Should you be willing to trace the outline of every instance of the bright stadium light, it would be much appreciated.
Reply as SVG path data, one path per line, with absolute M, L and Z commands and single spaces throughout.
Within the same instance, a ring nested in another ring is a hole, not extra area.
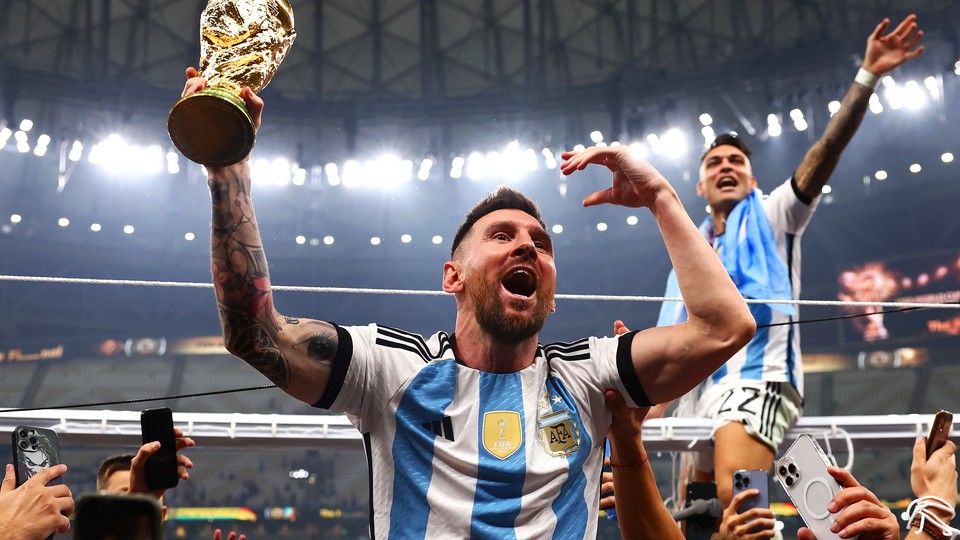
M 881 180 L 885 180 L 889 177 L 888 176 L 887 172 L 884 170 L 877 170 L 874 176 L 877 180 L 883 181 Z
M 715 132 L 712 126 L 706 125 L 701 128 L 701 133 L 704 138 L 705 145 L 709 145 L 715 140 L 716 136 Z
M 376 236 L 372 237 L 371 236 L 370 243 L 375 246 L 382 244 L 381 243 L 381 238 Z
M 562 225 L 558 224 L 554 224 L 551 229 L 554 234 L 558 234 L 562 233 L 564 229 Z
M 128 235 L 132 234 L 136 231 L 135 230 L 134 226 L 130 225 L 125 225 L 123 228 L 123 232 Z
M 595 143 L 599 143 L 603 141 L 603 136 L 601 132 L 597 130 L 590 132 L 590 137 L 591 141 Z
M 821 189 L 822 194 L 828 194 L 832 192 L 832 187 L 829 185 L 824 185 Z
M 626 220 L 627 224 L 633 226 L 637 225 L 638 221 L 638 217 L 636 216 L 630 215 L 632 216 L 628 216 Z
M 870 95 L 869 102 L 869 108 L 872 113 L 876 115 L 882 113 L 884 109 L 882 105 L 878 95 L 875 93 Z
M 921 172 L 922 168 L 920 164 L 918 163 L 914 163 L 909 166 L 909 168 L 910 172 L 915 174 Z
M 598 231 L 602 232 L 606 231 L 608 227 L 606 223 L 602 222 L 601 222 L 596 225 L 596 227 Z
M 401 242 L 406 244 L 412 242 L 412 236 L 409 234 L 403 234 L 401 237 Z
M 840 110 L 841 106 L 841 101 L 834 100 L 829 102 L 827 107 L 831 117 L 836 114 Z
M 28 119 L 23 119 L 19 125 L 19 129 L 22 131 L 26 132 L 30 131 L 33 127 L 34 126 L 34 122 L 32 120 Z
M 187 241 L 192 241 L 196 239 L 195 234 L 191 232 L 188 232 L 184 234 L 184 239 Z
M 302 235 L 299 235 L 295 237 L 295 241 L 297 245 L 302 245 L 306 243 L 306 237 Z
M 71 161 L 76 162 L 80 160 L 82 156 L 83 148 L 83 143 L 79 140 L 75 140 L 72 145 L 69 153 L 68 157 Z M 168 160 L 169 163 L 169 157 Z
M 417 178 L 422 181 L 426 181 L 429 177 L 431 169 L 434 163 L 432 159 L 428 158 L 424 158 L 420 163 L 420 166 L 418 171 Z
M 438 245 L 442 243 L 443 239 L 441 235 L 436 235 L 432 237 L 432 242 L 434 245 Z
M 661 155 L 663 152 L 662 145 L 659 137 L 655 133 L 651 133 L 646 138 L 648 145 L 655 155 Z
M 541 152 L 544 158 L 544 163 L 547 169 L 553 170 L 558 167 L 558 163 L 554 154 L 549 148 L 543 148 Z
M 293 174 L 291 180 L 292 183 L 297 186 L 301 186 L 305 184 L 306 177 L 307 173 L 306 169 L 297 165 L 293 165 Z
M 711 115 L 707 113 L 704 113 L 699 116 L 700 123 L 704 126 L 711 126 L 713 122 Z
M 7 127 L 3 127 L 0 131 L 0 149 L 2 149 L 13 134 L 12 130 Z
M 946 152 L 941 155 L 941 159 L 943 163 L 949 163 L 953 161 L 954 160 L 954 156 L 951 152 Z
M 782 127 L 780 123 L 779 118 L 776 114 L 769 114 L 767 118 L 767 124 L 768 122 L 767 130 L 769 137 L 779 137 L 782 132 Z
M 336 186 L 341 183 L 341 179 L 339 173 L 339 169 L 336 163 L 327 163 L 324 167 L 324 172 L 326 175 L 330 186 Z
M 343 185 L 348 188 L 353 187 L 359 184 L 361 180 L 362 170 L 361 164 L 357 161 L 352 159 L 344 162 L 343 166 L 342 179 Z
M 61 217 L 58 221 L 58 225 L 61 227 L 68 227 L 70 223 L 69 219 L 65 217 Z
M 99 232 L 103 229 L 102 228 L 101 224 L 97 223 L 92 223 L 90 226 L 90 230 L 93 232 Z
M 580 144 L 576 144 L 573 149 L 573 150 L 577 152 L 581 152 L 585 150 L 586 147 L 584 145 Z
M 924 79 L 924 85 L 927 89 L 934 100 L 940 100 L 941 78 L 933 76 L 929 76 Z
M 330 245 L 334 244 L 335 240 L 336 239 L 332 236 L 328 235 L 323 237 L 323 243 L 326 245 Z
M 795 122 L 797 122 L 804 119 L 803 112 L 798 108 L 794 108 L 789 112 L 790 118 Z
M 647 147 L 644 143 L 640 142 L 634 142 L 629 145 L 629 150 L 631 154 L 639 159 L 644 160 L 647 158 L 648 152 Z
M 922 89 L 917 81 L 913 80 L 909 80 L 904 84 L 903 91 L 903 101 L 905 108 L 913 110 L 918 109 L 924 106 L 927 101 L 927 93 Z
M 898 110 L 904 106 L 905 97 L 903 88 L 895 84 L 886 85 L 885 83 L 884 96 L 891 109 Z
M 10 222 L 16 224 L 21 222 L 22 220 L 22 216 L 18 214 L 12 214 L 10 217 Z
M 462 177 L 463 173 L 463 168 L 465 164 L 465 159 L 461 156 L 456 156 L 452 159 L 451 164 L 450 177 L 453 179 L 458 179 Z
M 474 180 L 478 179 L 484 176 L 486 169 L 486 165 L 484 155 L 479 152 L 471 152 L 468 156 L 466 162 L 466 174 L 467 178 Z

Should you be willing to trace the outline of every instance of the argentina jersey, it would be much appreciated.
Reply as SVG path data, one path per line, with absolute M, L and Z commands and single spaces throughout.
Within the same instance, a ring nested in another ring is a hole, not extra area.
M 539 538 L 579 539 L 596 537 L 600 477 L 604 437 L 611 421 L 602 396 L 606 388 L 618 389 L 631 404 L 649 404 L 630 362 L 629 340 L 618 358 L 620 338 L 586 338 L 575 342 L 540 345 L 534 364 L 515 373 L 490 373 L 469 368 L 455 359 L 454 336 L 440 332 L 428 338 L 393 328 L 371 325 L 362 327 L 338 327 L 339 349 L 324 396 L 317 406 L 344 413 L 363 434 L 371 475 L 371 535 L 375 538 L 477 538 L 484 539 Z
M 799 394 L 803 396 L 803 378 L 799 328 L 794 322 L 799 318 L 799 306 L 795 306 L 795 314 L 791 316 L 761 304 L 747 304 L 758 325 L 756 333 L 750 342 L 708 378 L 708 385 L 738 380 L 750 380 L 791 383 Z M 791 178 L 775 189 L 762 201 L 782 260 L 786 263 L 794 298 L 799 298 L 801 286 L 800 278 L 801 264 L 800 238 L 819 202 L 819 197 L 811 201 L 801 200 Z

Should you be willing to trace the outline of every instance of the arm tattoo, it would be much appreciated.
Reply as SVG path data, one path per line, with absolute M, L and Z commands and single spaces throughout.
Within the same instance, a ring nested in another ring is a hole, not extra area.
M 822 188 L 828 181 L 839 160 L 841 154 L 859 127 L 867 110 L 873 90 L 858 83 L 853 83 L 839 110 L 831 119 L 824 133 L 807 153 L 797 170 L 794 177 L 800 190 L 812 198 L 819 194 Z
M 258 320 L 244 311 L 230 308 L 220 303 L 219 307 L 221 321 L 224 333 L 225 346 L 232 353 L 245 361 L 282 389 L 286 389 L 290 381 L 290 373 L 288 363 L 275 340 Z

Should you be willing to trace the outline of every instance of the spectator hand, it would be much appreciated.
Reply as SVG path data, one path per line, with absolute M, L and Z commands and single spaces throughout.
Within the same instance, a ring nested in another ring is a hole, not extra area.
M 65 484 L 46 486 L 48 482 L 62 475 L 68 468 L 64 465 L 58 465 L 39 472 L 19 487 L 15 487 L 15 473 L 12 465 L 7 465 L 4 478 L 0 487 L 0 538 L 22 540 L 43 539 L 55 532 L 64 533 L 70 529 L 70 522 L 67 516 L 73 513 L 74 505 L 72 494 Z
M 233 531 L 230 531 L 227 537 L 227 540 L 246 540 L 246 536 L 243 534 L 237 535 L 237 533 Z M 222 536 L 222 533 L 220 529 L 216 529 L 213 536 L 213 540 L 221 540 Z
M 832 500 L 827 509 L 836 515 L 836 520 L 830 529 L 842 538 L 849 538 L 859 534 L 859 540 L 900 540 L 899 523 L 891 510 L 880 502 L 876 495 L 858 483 L 851 473 L 839 467 L 829 467 L 828 471 L 843 488 Z M 803 540 L 816 540 L 813 532 L 806 528 L 801 528 L 798 532 L 798 539 Z
M 923 35 L 923 31 L 918 29 L 916 14 L 907 16 L 893 31 L 886 35 L 882 35 L 890 23 L 889 19 L 884 19 L 875 29 L 868 39 L 863 68 L 878 76 L 882 76 L 885 73 L 918 56 L 924 50 L 923 46 L 916 47 Z
M 719 531 L 720 537 L 725 539 L 732 538 L 750 540 L 764 538 L 773 538 L 775 534 L 776 517 L 773 511 L 768 508 L 753 508 L 739 514 L 739 506 L 746 498 L 759 495 L 759 489 L 749 489 L 734 496 L 728 507 L 724 509 Z
M 150 493 L 158 499 L 164 495 L 165 490 L 152 491 L 148 489 L 146 480 L 145 469 L 147 458 L 159 450 L 160 442 L 154 441 L 141 446 L 131 463 L 129 493 Z M 175 427 L 174 431 L 178 468 L 178 474 L 181 479 L 188 480 L 189 474 L 186 469 L 193 469 L 193 463 L 189 458 L 179 453 L 182 449 L 195 446 L 193 438 L 185 437 L 181 429 Z
M 588 195 L 583 201 L 584 207 L 607 203 L 630 207 L 652 207 L 661 194 L 673 191 L 666 179 L 650 164 L 631 155 L 628 148 L 624 146 L 616 147 L 591 147 L 581 151 L 565 151 L 561 156 L 565 161 L 561 166 L 561 170 L 564 175 L 569 175 L 578 170 L 583 170 L 590 164 L 605 165 L 613 174 L 612 187 Z
M 948 440 L 944 446 L 933 452 L 928 461 L 926 457 L 926 441 L 924 437 L 918 437 L 913 448 L 913 460 L 911 466 L 911 486 L 916 498 L 927 496 L 935 496 L 943 499 L 952 507 L 956 507 L 958 500 L 956 453 L 957 447 L 953 442 Z M 942 516 L 946 519 L 950 516 Z

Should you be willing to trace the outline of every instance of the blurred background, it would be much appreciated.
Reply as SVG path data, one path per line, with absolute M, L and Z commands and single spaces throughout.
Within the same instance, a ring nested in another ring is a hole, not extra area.
M 298 38 L 263 96 L 267 106 L 253 155 L 254 197 L 274 284 L 437 290 L 454 230 L 473 203 L 501 183 L 514 186 L 538 200 L 557 247 L 558 293 L 660 296 L 670 264 L 650 213 L 618 207 L 581 208 L 582 197 L 609 184 L 608 173 L 596 168 L 565 179 L 558 171 L 559 152 L 583 144 L 627 145 L 670 178 L 696 223 L 707 215 L 695 189 L 700 153 L 716 134 L 735 130 L 753 148 L 753 171 L 767 192 L 788 178 L 837 108 L 860 65 L 867 36 L 879 21 L 918 13 L 925 52 L 884 79 L 858 133 L 844 154 L 803 240 L 803 299 L 958 303 L 960 294 L 960 109 L 960 6 L 955 1 L 789 0 L 383 0 L 293 1 Z M 267 384 L 258 373 L 222 350 L 213 291 L 201 288 L 26 282 L 20 276 L 209 282 L 209 197 L 202 168 L 178 155 L 166 135 L 166 115 L 181 93 L 185 67 L 198 64 L 200 0 L 6 1 L 0 4 L 0 275 L 0 323 L 0 408 L 32 408 L 179 395 Z M 349 442 L 247 447 L 203 445 L 188 454 L 197 465 L 190 481 L 169 493 L 168 537 L 205 537 L 213 527 L 235 528 L 251 537 L 366 538 L 368 493 L 366 462 L 359 439 Z M 953 310 L 920 310 L 802 324 L 807 375 L 805 416 L 932 413 L 939 408 L 959 410 L 960 313 Z M 357 325 L 374 321 L 426 334 L 452 330 L 455 303 L 449 297 L 278 292 L 275 301 L 281 313 Z M 541 336 L 544 342 L 609 334 L 617 317 L 636 329 L 655 324 L 657 303 L 562 300 Z M 175 412 L 322 414 L 271 388 L 232 394 L 98 407 L 126 410 L 169 405 Z M 855 476 L 889 502 L 909 498 L 910 444 L 898 448 L 856 448 Z M 77 439 L 62 433 L 63 453 L 75 493 L 93 490 L 96 466 L 107 455 L 135 449 L 127 438 Z M 835 307 L 803 307 L 801 321 L 864 314 Z M 655 457 L 662 492 L 670 493 L 670 454 Z M 615 527 L 603 522 L 601 537 L 615 537 Z

